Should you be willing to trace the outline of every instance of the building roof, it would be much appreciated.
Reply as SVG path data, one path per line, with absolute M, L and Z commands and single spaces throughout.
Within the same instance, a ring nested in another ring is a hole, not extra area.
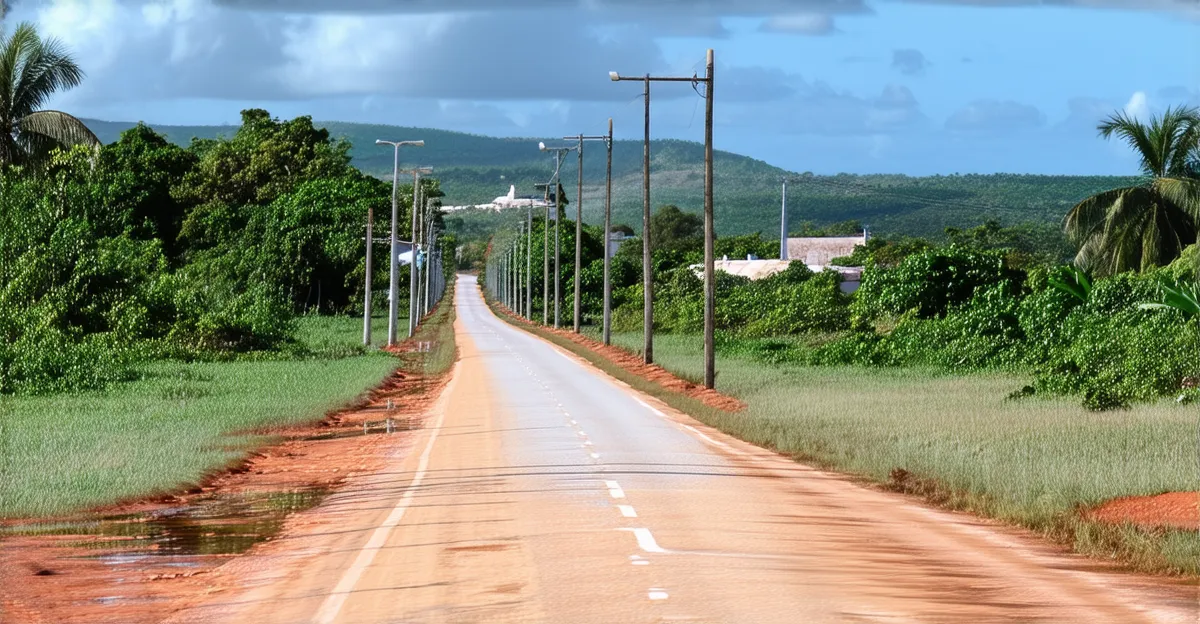
M 785 270 L 794 260 L 765 259 L 743 260 L 727 260 L 719 259 L 714 261 L 714 269 L 754 280 L 765 278 Z M 844 282 L 856 282 L 860 280 L 862 271 L 861 267 L 849 267 L 827 266 L 808 264 L 808 268 L 815 273 L 819 273 L 825 270 L 832 270 L 840 274 Z M 699 275 L 703 276 L 703 264 L 696 264 L 689 267 Z
M 805 262 L 807 265 L 828 266 L 833 258 L 847 256 L 853 253 L 855 246 L 866 244 L 866 235 L 859 236 L 845 237 L 789 237 L 787 246 L 789 259 Z

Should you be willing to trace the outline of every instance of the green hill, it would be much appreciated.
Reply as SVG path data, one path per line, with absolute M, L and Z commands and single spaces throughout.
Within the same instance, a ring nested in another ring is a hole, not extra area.
M 1092 193 L 1132 183 L 1135 179 L 1103 176 L 1047 176 L 1007 174 L 921 177 L 841 174 L 836 176 L 803 176 L 789 185 L 789 219 L 795 227 L 805 220 L 819 225 L 852 219 L 860 220 L 876 233 L 937 236 L 948 226 L 969 227 L 994 218 L 1007 225 L 1027 222 L 1049 226 L 1057 224 L 1072 205 Z M 355 165 L 371 175 L 391 176 L 392 149 L 374 145 L 375 139 L 426 140 L 426 147 L 401 150 L 402 166 L 432 166 L 442 182 L 446 204 L 459 205 L 488 202 L 515 184 L 519 194 L 535 194 L 534 184 L 547 182 L 553 172 L 552 156 L 537 151 L 537 138 L 498 138 L 434 129 L 336 122 L 321 122 L 333 135 L 350 141 Z M 761 231 L 770 237 L 778 231 L 781 176 L 789 172 L 743 155 L 716 151 L 715 206 L 718 232 L 725 235 Z M 652 200 L 655 206 L 673 203 L 688 211 L 700 212 L 703 200 L 703 145 L 674 139 L 652 142 Z M 618 140 L 614 146 L 614 220 L 640 228 L 642 142 Z M 601 219 L 605 157 L 602 143 L 592 142 L 585 146 L 585 221 L 595 223 Z M 174 142 L 186 145 L 192 137 L 211 138 L 236 132 L 236 126 L 159 126 L 154 128 Z M 111 142 L 132 123 L 85 120 L 104 142 Z M 571 155 L 563 168 L 563 183 L 572 201 L 577 173 L 575 156 Z M 459 214 L 466 222 L 495 223 L 496 217 Z

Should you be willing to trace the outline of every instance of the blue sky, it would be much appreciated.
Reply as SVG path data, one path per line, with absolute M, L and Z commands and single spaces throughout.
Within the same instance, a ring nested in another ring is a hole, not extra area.
M 243 107 L 263 107 L 280 116 L 310 115 L 317 119 L 427 126 L 500 136 L 552 137 L 601 131 L 610 115 L 622 137 L 641 136 L 640 85 L 607 81 L 607 71 L 687 74 L 701 69 L 705 50 L 711 46 L 717 53 L 716 145 L 796 171 L 913 174 L 987 172 L 1124 174 L 1137 171 L 1127 148 L 1097 139 L 1094 125 L 1106 114 L 1122 109 L 1144 117 L 1171 105 L 1200 104 L 1200 4 L 1194 0 L 912 0 L 510 0 L 18 0 L 6 21 L 32 20 L 73 49 L 90 78 L 83 87 L 58 97 L 52 105 L 82 116 L 176 124 L 232 123 Z M 656 85 L 652 126 L 658 137 L 702 139 L 703 103 L 687 86 Z

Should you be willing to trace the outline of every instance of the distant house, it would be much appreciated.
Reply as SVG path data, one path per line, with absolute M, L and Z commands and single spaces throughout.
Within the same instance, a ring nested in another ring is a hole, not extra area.
M 801 261 L 810 266 L 830 266 L 832 259 L 851 255 L 857 245 L 865 245 L 868 239 L 868 235 L 865 231 L 861 236 L 841 237 L 789 237 L 787 243 L 788 260 Z
M 765 278 L 783 271 L 793 262 L 800 262 L 796 260 L 760 259 L 752 257 L 742 260 L 725 257 L 714 260 L 714 270 L 720 271 L 754 280 Z M 838 273 L 841 278 L 840 288 L 843 292 L 850 293 L 856 291 L 861 282 L 862 267 L 845 267 L 826 265 L 806 264 L 807 268 L 815 273 L 830 270 Z M 689 266 L 697 276 L 703 277 L 703 264 L 697 264 Z
M 609 232 L 608 245 L 610 257 L 615 256 L 622 243 L 627 240 L 634 237 L 619 231 Z

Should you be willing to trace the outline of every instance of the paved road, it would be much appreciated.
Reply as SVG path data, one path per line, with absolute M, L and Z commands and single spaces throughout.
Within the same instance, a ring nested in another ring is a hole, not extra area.
M 1197 589 L 1107 571 L 1021 535 L 962 515 L 939 512 L 793 463 L 725 437 L 636 394 L 561 351 L 495 318 L 483 304 L 474 278 L 461 277 L 456 290 L 461 361 L 432 421 L 390 471 L 360 481 L 322 506 L 332 520 L 259 562 L 260 574 L 241 592 L 187 613 L 193 621 L 300 622 L 561 622 L 565 623 L 684 622 L 775 623 L 814 622 L 1198 622 Z

